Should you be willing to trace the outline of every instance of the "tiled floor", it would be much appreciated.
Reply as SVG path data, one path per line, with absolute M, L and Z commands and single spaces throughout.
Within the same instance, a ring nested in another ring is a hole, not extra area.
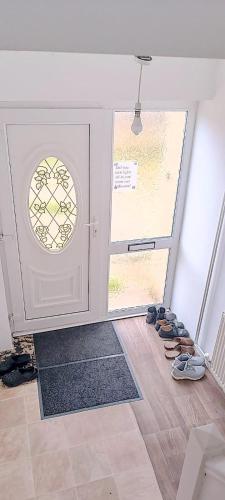
M 142 437 L 130 404 L 117 405 L 41 421 L 40 416 L 36 382 L 17 389 L 7 389 L 0 386 L 0 500 L 108 500 L 158 500 L 162 499 L 151 463 Z
M 163 500 L 175 500 L 183 464 L 190 428 L 214 422 L 225 437 L 225 396 L 208 371 L 204 379 L 196 383 L 189 381 L 174 381 L 170 376 L 171 365 L 164 355 L 163 343 L 151 325 L 147 325 L 144 317 L 115 321 L 114 325 L 128 354 L 145 400 L 78 413 L 41 421 L 36 382 L 17 389 L 7 389 L 0 386 L 0 500 L 113 500 Z

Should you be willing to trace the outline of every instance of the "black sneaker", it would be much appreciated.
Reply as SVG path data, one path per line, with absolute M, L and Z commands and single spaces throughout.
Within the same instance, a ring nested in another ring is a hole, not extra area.
M 23 368 L 18 368 L 6 374 L 2 377 L 2 381 L 6 386 L 11 387 L 15 387 L 27 382 L 29 382 L 37 378 L 38 370 L 32 366 L 31 367 Z
M 31 362 L 31 356 L 28 354 L 23 354 L 19 355 L 13 354 L 6 358 L 6 360 L 0 363 L 0 377 L 1 377 L 5 374 L 13 370 L 18 367 L 21 367 Z

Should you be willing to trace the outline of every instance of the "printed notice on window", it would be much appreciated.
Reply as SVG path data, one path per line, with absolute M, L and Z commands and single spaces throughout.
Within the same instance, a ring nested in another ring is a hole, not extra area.
M 137 179 L 137 171 L 138 165 L 137 161 L 117 161 L 119 162 L 114 162 L 113 167 L 113 189 L 116 190 L 134 190 L 136 189 Z

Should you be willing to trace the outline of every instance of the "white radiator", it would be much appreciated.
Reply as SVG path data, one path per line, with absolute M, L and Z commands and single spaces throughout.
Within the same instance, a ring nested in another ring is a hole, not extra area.
M 220 386 L 224 391 L 225 393 L 225 313 L 223 313 L 222 316 L 217 337 L 210 365 L 210 369 L 213 375 Z

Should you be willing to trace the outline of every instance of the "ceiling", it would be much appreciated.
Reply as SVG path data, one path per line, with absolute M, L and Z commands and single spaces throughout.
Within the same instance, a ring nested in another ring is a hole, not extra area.
M 0 50 L 11 50 L 73 52 L 124 54 L 148 54 L 157 56 L 215 58 L 225 58 L 225 0 L 105 0 L 20 0 L 14 1 L 0 0 Z

